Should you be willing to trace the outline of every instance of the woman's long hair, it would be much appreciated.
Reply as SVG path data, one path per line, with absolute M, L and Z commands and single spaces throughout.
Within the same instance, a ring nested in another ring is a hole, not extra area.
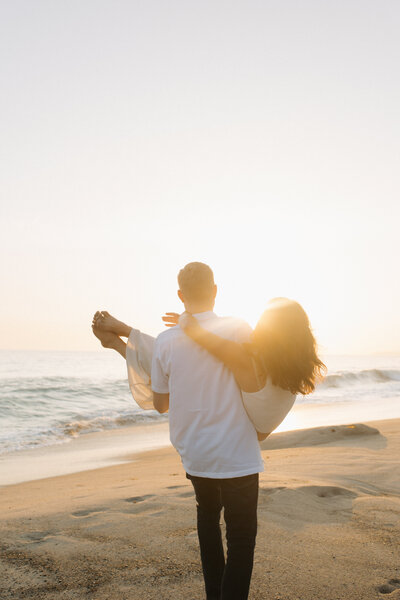
M 284 298 L 274 298 L 269 302 L 254 331 L 252 341 L 252 348 L 260 359 L 273 384 L 296 394 L 308 394 L 314 391 L 316 382 L 322 379 L 327 367 L 317 356 L 316 341 L 311 330 L 309 320 L 303 308 L 297 302 Z

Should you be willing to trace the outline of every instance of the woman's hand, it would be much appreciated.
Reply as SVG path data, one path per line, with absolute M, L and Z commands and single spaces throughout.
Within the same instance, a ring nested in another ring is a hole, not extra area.
M 180 315 L 174 312 L 166 312 L 162 319 L 167 327 L 173 327 L 179 325 L 181 329 L 187 333 L 195 332 L 198 325 L 198 321 L 189 313 L 185 311 L 185 312 Z
M 180 315 L 178 323 L 181 329 L 186 332 L 192 331 L 198 326 L 198 322 L 196 318 L 190 313 L 185 311 L 182 315 Z
M 177 325 L 179 320 L 180 315 L 179 313 L 171 312 L 166 312 L 162 319 L 167 327 L 173 327 Z

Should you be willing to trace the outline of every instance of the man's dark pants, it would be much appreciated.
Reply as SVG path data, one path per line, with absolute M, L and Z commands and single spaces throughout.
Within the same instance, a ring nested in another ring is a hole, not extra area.
M 248 476 L 225 479 L 215 479 L 198 477 L 187 474 L 193 485 L 197 503 L 197 523 L 201 557 L 207 600 L 246 600 L 248 596 L 253 564 L 253 560 L 257 529 L 257 511 L 259 475 L 256 473 Z M 220 526 L 220 514 L 223 507 L 226 526 L 227 558 L 225 562 Z

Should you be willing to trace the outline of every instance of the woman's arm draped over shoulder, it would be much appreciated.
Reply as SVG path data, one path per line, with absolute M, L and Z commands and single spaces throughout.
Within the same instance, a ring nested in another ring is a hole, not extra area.
M 179 324 L 182 330 L 194 341 L 223 363 L 232 371 L 240 387 L 247 387 L 248 383 L 249 377 L 253 378 L 253 368 L 250 354 L 245 348 L 243 344 L 228 340 L 217 335 L 203 328 L 195 318 L 188 313 L 183 313 L 179 320 Z

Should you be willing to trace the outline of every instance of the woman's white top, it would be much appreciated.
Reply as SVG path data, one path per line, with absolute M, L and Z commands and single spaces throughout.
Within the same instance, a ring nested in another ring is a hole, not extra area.
M 151 367 L 155 338 L 143 333 L 136 329 L 132 329 L 127 341 L 126 354 L 126 360 L 129 384 L 132 395 L 137 404 L 143 409 L 148 410 L 154 410 L 153 401 L 153 395 L 151 387 Z
M 296 399 L 296 395 L 290 392 L 272 384 L 271 380 L 268 376 L 265 385 L 265 386 L 257 392 L 250 393 L 242 390 L 243 403 L 246 411 L 250 419 L 258 432 L 265 433 L 269 433 L 276 429 L 286 416 L 291 409 Z
M 132 329 L 127 342 L 126 359 L 130 389 L 134 399 L 140 407 L 146 410 L 154 410 L 153 401 L 153 395 L 151 387 L 151 367 L 155 338 L 145 334 L 136 329 Z M 268 378 L 263 388 L 256 392 L 252 393 L 241 391 L 245 409 L 256 430 L 263 433 L 272 432 L 284 419 L 294 404 L 296 396 L 290 392 L 272 384 L 271 380 Z

